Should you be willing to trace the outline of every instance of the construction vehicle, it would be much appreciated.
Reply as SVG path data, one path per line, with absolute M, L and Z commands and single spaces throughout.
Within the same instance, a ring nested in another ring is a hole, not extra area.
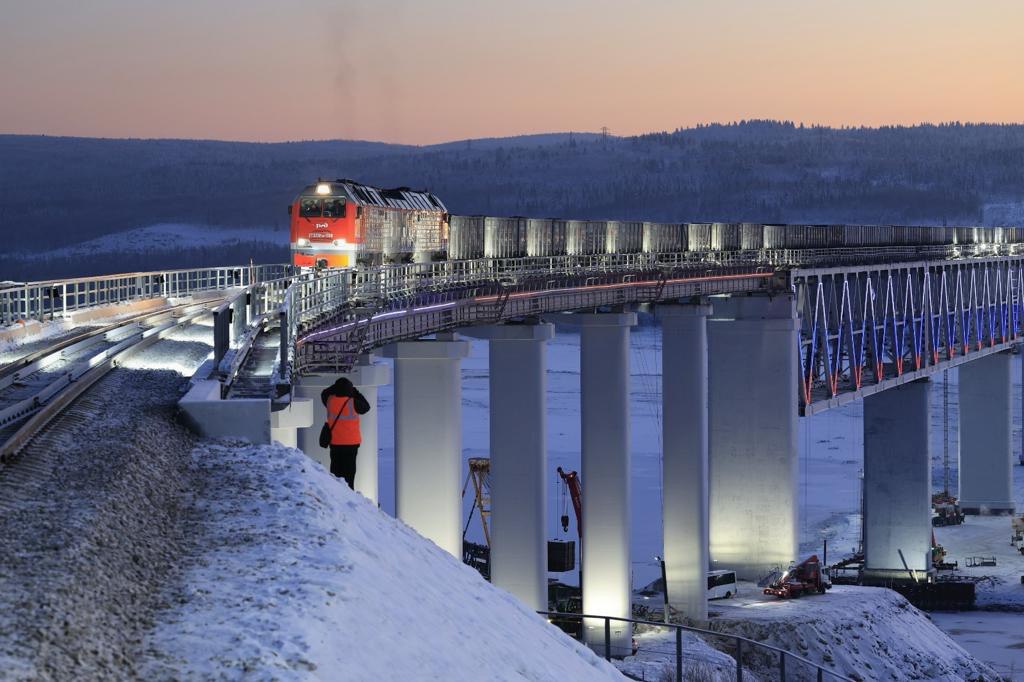
M 965 515 L 962 511 L 956 497 L 952 496 L 947 490 L 942 492 L 933 494 L 932 499 L 932 525 L 938 527 L 962 524 L 965 519 Z
M 763 589 L 765 595 L 774 595 L 780 598 L 796 598 L 806 594 L 818 593 L 823 594 L 831 587 L 831 583 L 823 572 L 817 555 L 813 555 L 798 564 L 793 565 L 772 583 Z
M 933 530 L 931 537 L 931 558 L 932 566 L 937 570 L 956 570 L 958 567 L 958 562 L 946 562 L 947 553 L 943 546 L 937 543 Z
M 1011 545 L 1017 549 L 1024 556 L 1024 515 L 1020 515 L 1018 516 L 1011 516 Z

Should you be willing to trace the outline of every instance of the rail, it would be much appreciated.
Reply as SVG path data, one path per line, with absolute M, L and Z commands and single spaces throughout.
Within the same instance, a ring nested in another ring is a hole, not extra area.
M 134 353 L 164 338 L 176 329 L 190 324 L 199 317 L 209 313 L 209 305 L 194 305 L 186 307 L 180 316 L 147 329 L 140 329 L 123 339 L 118 339 L 116 344 L 99 352 L 84 360 L 71 372 L 62 375 L 28 401 L 28 408 L 18 412 L 15 419 L 6 420 L 8 426 L 24 419 L 11 436 L 0 444 L 0 464 L 5 463 L 20 452 L 35 436 L 43 428 L 77 398 L 108 372 Z M 175 312 L 166 310 L 152 313 L 150 317 L 159 317 Z
M 603 655 L 606 660 L 612 660 L 611 645 L 611 625 L 612 621 L 646 625 L 655 628 L 665 628 L 675 631 L 675 680 L 679 682 L 683 681 L 683 648 L 682 635 L 683 631 L 730 640 L 734 645 L 737 682 L 743 682 L 743 655 L 744 647 L 759 649 L 778 657 L 779 681 L 784 682 L 787 678 L 787 661 L 799 663 L 814 669 L 818 682 L 828 679 L 834 679 L 846 682 L 854 682 L 853 679 L 785 650 L 737 635 L 673 623 L 629 618 L 548 611 L 537 612 L 547 618 L 568 621 L 580 621 L 582 632 L 584 619 L 603 622 Z

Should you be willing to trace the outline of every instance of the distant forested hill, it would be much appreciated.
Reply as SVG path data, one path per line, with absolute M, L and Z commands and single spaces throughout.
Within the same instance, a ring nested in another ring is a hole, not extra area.
M 902 223 L 1000 223 L 1018 217 L 1024 201 L 1024 125 L 951 125 L 860 129 L 807 128 L 779 122 L 751 121 L 624 138 L 563 134 L 469 141 L 422 147 L 343 141 L 266 144 L 176 140 L 116 140 L 0 135 L 0 232 L 5 252 L 46 250 L 147 224 L 174 222 L 243 227 L 257 225 L 287 229 L 286 205 L 302 186 L 319 177 L 349 177 L 375 184 L 429 187 L 457 213 L 682 220 Z

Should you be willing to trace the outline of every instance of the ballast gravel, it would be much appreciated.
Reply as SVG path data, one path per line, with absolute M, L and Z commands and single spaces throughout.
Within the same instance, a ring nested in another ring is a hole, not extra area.
M 130 368 L 116 368 L 85 394 L 0 475 L 0 677 L 17 680 L 139 679 L 136 663 L 142 638 L 160 604 L 158 595 L 166 581 L 173 578 L 183 541 L 183 495 L 191 485 L 187 459 L 196 439 L 175 417 L 175 404 L 188 380 L 178 371 L 145 367 L 197 367 L 208 355 L 211 346 L 186 332 L 137 353 Z

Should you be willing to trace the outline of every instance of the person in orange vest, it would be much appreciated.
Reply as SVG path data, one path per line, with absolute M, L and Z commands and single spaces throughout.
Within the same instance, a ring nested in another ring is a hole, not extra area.
M 347 378 L 339 378 L 335 383 L 325 389 L 320 396 L 327 409 L 327 423 L 331 430 L 330 453 L 330 472 L 337 477 L 344 479 L 350 488 L 354 488 L 354 479 L 356 471 L 356 459 L 361 439 L 359 415 L 367 413 L 370 409 L 369 403 Z

